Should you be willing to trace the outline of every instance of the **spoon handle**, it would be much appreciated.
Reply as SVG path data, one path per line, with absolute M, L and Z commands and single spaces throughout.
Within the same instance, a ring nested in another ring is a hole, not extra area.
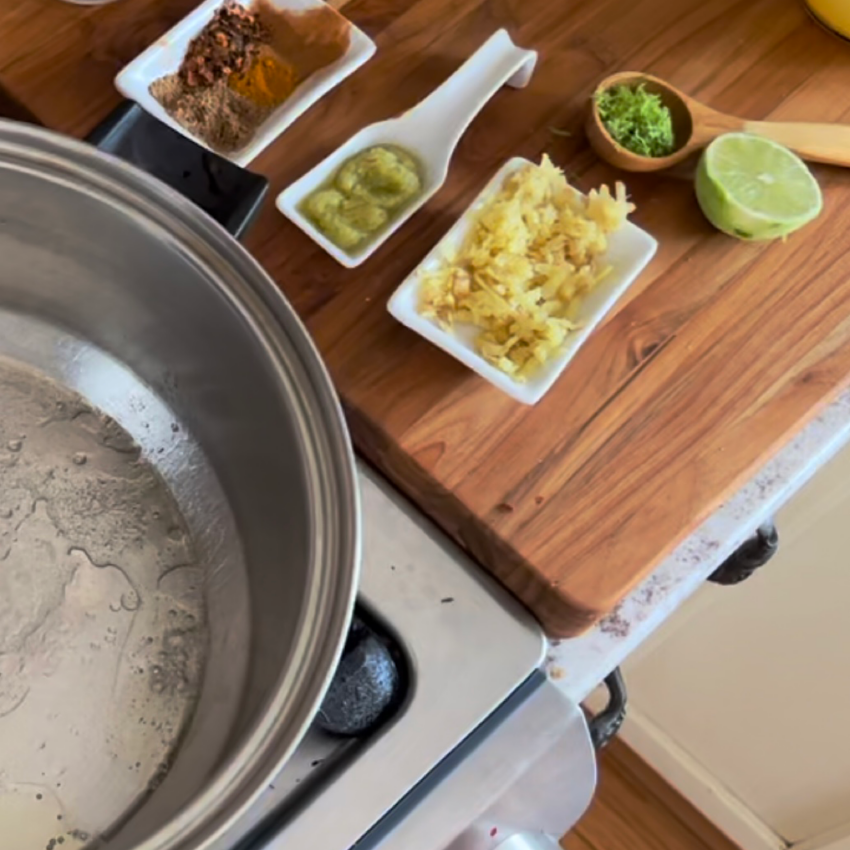
M 842 166 L 850 166 L 850 125 L 820 123 L 788 122 L 745 122 L 744 131 L 765 137 L 784 145 L 794 151 L 805 160 Z
M 402 117 L 405 122 L 409 121 L 421 129 L 418 146 L 426 149 L 432 145 L 436 148 L 445 149 L 448 157 L 473 119 L 498 89 L 507 84 L 515 88 L 523 88 L 529 83 L 537 60 L 537 52 L 519 48 L 514 44 L 506 30 L 500 29 L 492 36 L 447 80 L 416 106 Z

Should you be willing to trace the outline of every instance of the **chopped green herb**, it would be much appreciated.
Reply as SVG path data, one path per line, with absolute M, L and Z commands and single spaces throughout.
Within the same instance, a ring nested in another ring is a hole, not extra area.
M 615 141 L 633 153 L 650 157 L 663 157 L 673 152 L 675 144 L 670 111 L 662 102 L 659 95 L 648 92 L 642 84 L 635 88 L 624 85 L 614 86 L 599 93 L 596 97 L 596 103 L 600 118 Z

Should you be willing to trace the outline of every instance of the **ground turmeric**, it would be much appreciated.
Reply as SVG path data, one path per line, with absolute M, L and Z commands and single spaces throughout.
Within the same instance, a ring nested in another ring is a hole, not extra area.
M 238 94 L 250 100 L 258 106 L 273 109 L 283 103 L 294 91 L 299 81 L 296 69 L 276 56 L 271 50 L 263 48 L 253 60 L 247 71 L 229 76 L 228 84 Z

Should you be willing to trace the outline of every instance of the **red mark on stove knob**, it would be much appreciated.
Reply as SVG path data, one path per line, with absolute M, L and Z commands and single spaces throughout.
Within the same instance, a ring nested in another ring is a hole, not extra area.
M 491 838 L 496 837 L 498 830 L 495 826 L 490 830 L 489 834 Z

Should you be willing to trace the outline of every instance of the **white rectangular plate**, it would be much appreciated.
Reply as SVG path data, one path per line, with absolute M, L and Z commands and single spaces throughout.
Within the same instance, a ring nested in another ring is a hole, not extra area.
M 154 80 L 178 70 L 190 42 L 211 19 L 223 0 L 206 0 L 125 67 L 115 78 L 115 86 L 126 97 L 135 101 L 151 114 L 183 135 L 208 148 L 203 142 L 195 137 L 174 120 L 149 92 L 149 87 Z M 243 167 L 256 157 L 311 106 L 375 54 L 376 47 L 373 41 L 351 24 L 351 37 L 348 52 L 336 62 L 319 70 L 298 86 L 291 96 L 268 117 L 245 147 L 224 157 Z M 281 10 L 303 11 L 327 5 L 320 0 L 269 0 L 270 5 Z M 241 6 L 250 7 L 250 2 L 240 0 Z
M 476 328 L 457 324 L 453 330 L 445 330 L 434 320 L 418 312 L 420 275 L 438 268 L 445 258 L 460 247 L 479 210 L 501 187 L 507 177 L 530 162 L 522 158 L 513 158 L 502 167 L 453 227 L 395 292 L 388 303 L 388 310 L 397 320 L 433 343 L 518 401 L 530 405 L 536 404 L 552 386 L 583 343 L 649 262 L 657 249 L 657 240 L 629 221 L 609 237 L 609 246 L 601 262 L 612 269 L 595 289 L 583 298 L 576 320 L 582 327 L 568 335 L 561 351 L 524 382 L 517 381 L 486 361 L 474 348 Z

